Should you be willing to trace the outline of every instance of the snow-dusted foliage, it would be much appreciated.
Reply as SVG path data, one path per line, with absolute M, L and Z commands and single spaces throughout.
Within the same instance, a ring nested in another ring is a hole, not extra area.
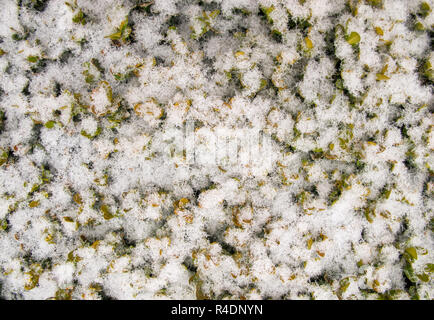
M 434 299 L 433 65 L 434 1 L 428 0 L 104 0 L 0 0 L 0 297 L 7 299 Z

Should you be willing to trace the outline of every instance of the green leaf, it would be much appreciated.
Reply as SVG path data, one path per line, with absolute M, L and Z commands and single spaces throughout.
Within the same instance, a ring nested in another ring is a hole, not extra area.
M 261 7 L 260 9 L 261 11 L 264 15 L 269 23 L 272 24 L 273 22 L 272 18 L 270 16 L 271 12 L 275 9 L 273 5 L 269 7 Z
M 0 166 L 1 166 L 6 163 L 7 163 L 7 162 L 9 158 L 9 151 L 3 151 L 0 155 Z
M 417 257 L 417 253 L 416 248 L 412 247 L 410 247 L 405 250 L 406 252 L 412 259 L 416 260 L 418 256 Z
M 424 269 L 426 272 L 433 273 L 434 271 L 434 264 L 430 263 L 429 263 L 425 265 Z
M 383 81 L 391 79 L 389 77 L 381 73 L 377 73 L 376 76 L 377 81 L 379 81 L 383 80 Z
M 377 33 L 377 35 L 383 36 L 384 34 L 383 30 L 379 27 L 376 27 L 374 28 L 376 33 Z
M 32 63 L 36 63 L 39 59 L 39 57 L 37 56 L 31 55 L 27 57 L 27 61 L 31 62 Z
M 409 295 L 410 295 L 412 300 L 420 300 L 420 297 L 416 286 L 411 286 L 408 291 Z
M 372 7 L 381 8 L 383 4 L 382 1 L 383 0 L 367 0 L 368 4 L 372 6 Z
M 33 193 L 39 190 L 40 186 L 40 185 L 35 183 L 32 187 L 30 191 L 30 193 Z
M 36 201 L 32 201 L 29 203 L 29 207 L 31 208 L 38 207 L 40 203 L 40 201 L 38 200 L 34 200 Z
M 72 21 L 77 24 L 80 24 L 85 25 L 87 21 L 86 21 L 84 12 L 80 9 L 78 13 L 73 16 Z
M 126 26 L 122 32 L 122 38 L 123 40 L 127 40 L 127 38 L 131 35 L 132 31 L 132 28 L 129 26 L 127 26 L 127 28 Z
M 414 273 L 414 271 L 410 263 L 407 263 L 405 266 L 403 271 L 405 275 L 411 282 L 416 283 L 417 281 L 417 279 Z
M 423 282 L 429 282 L 429 276 L 427 274 L 423 273 L 421 274 L 417 274 L 417 277 Z
M 106 38 L 110 38 L 112 40 L 122 40 L 123 42 L 127 42 L 129 37 L 130 36 L 132 32 L 132 28 L 128 25 L 128 18 L 125 19 L 125 20 L 121 22 L 120 26 L 118 27 L 116 32 L 110 35 L 106 36 Z
M 351 32 L 351 33 L 348 37 L 347 35 L 346 41 L 351 45 L 355 45 L 359 43 L 361 39 L 359 34 L 356 32 Z
M 128 25 L 128 18 L 127 18 L 123 21 L 122 21 L 119 27 L 119 29 L 121 32 L 125 32 L 124 31 Z
M 73 218 L 69 217 L 70 216 L 66 216 L 62 218 L 67 222 L 74 222 Z
M 114 216 L 111 212 L 108 206 L 104 204 L 104 205 L 101 206 L 101 210 L 103 213 L 104 219 L 109 220 L 113 218 L 114 218 Z
M 117 40 L 121 39 L 122 35 L 121 31 L 118 31 L 110 35 L 106 36 L 106 38 L 110 38 L 112 40 Z
M 53 128 L 56 122 L 52 120 L 49 121 L 45 123 L 45 127 L 49 129 Z
M 314 46 L 312 41 L 311 41 L 307 36 L 304 40 L 307 48 L 310 49 L 312 49 Z
M 89 139 L 93 139 L 99 135 L 102 131 L 102 128 L 100 127 L 98 127 L 95 132 L 94 134 L 89 134 L 88 132 L 83 129 L 82 131 L 81 129 L 81 135 Z
M 427 2 L 423 2 L 422 4 L 421 2 L 420 9 L 420 13 L 423 17 L 427 17 L 431 11 L 431 9 L 428 3 Z
M 1 221 L 0 219 L 0 229 L 4 230 L 5 231 L 8 227 L 8 223 L 6 219 L 2 219 Z
M 340 288 L 339 289 L 341 293 L 342 291 L 342 293 L 346 291 L 350 284 L 350 282 L 349 278 L 345 278 L 341 280 L 339 284 L 340 284 Z
M 424 25 L 419 21 L 417 22 L 416 22 L 414 26 L 415 30 L 420 31 L 424 31 L 425 29 Z
M 59 289 L 56 291 L 54 299 L 57 300 L 72 300 L 72 289 L 68 288 L 66 289 Z

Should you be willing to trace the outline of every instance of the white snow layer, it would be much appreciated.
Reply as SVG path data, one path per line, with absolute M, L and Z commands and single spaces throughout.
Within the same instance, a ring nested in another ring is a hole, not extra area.
M 214 0 L 95 1 L 1 0 L 0 13 L 0 296 L 6 299 L 434 299 L 433 134 L 433 1 L 377 0 Z

